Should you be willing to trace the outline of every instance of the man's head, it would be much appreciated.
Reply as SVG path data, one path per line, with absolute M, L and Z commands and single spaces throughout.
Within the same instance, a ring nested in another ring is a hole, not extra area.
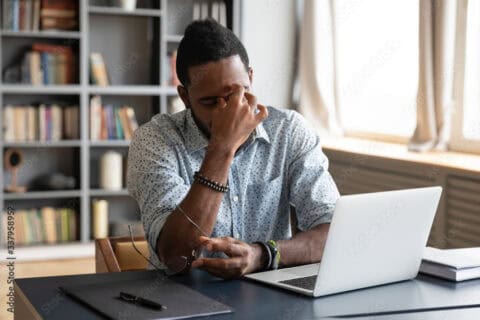
M 204 65 L 210 62 L 216 62 L 223 59 L 238 56 L 242 62 L 247 73 L 250 65 L 248 55 L 243 45 L 231 30 L 222 26 L 212 19 L 202 20 L 194 21 L 186 28 L 184 36 L 179 45 L 177 54 L 176 67 L 177 74 L 180 81 L 185 88 L 191 85 L 191 84 L 203 80 L 200 78 L 191 77 L 188 70 L 192 67 Z
M 191 23 L 186 30 L 177 52 L 176 68 L 177 74 L 182 85 L 178 87 L 178 92 L 186 107 L 191 109 L 197 123 L 202 131 L 208 135 L 211 121 L 210 113 L 217 106 L 218 98 L 223 97 L 226 101 L 232 93 L 232 87 L 236 84 L 242 86 L 249 92 L 252 79 L 252 74 L 247 53 L 243 45 L 233 32 L 212 20 L 202 20 Z

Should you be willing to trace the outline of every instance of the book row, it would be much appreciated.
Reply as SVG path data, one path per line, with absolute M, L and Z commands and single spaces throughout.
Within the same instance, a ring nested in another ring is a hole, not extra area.
M 44 207 L 37 209 L 27 209 L 17 210 L 12 213 L 3 212 L 1 221 L 2 229 L 2 242 L 6 244 L 13 239 L 15 246 L 22 245 L 41 244 L 39 243 L 51 244 L 63 242 L 74 241 L 78 239 L 78 218 L 75 210 L 71 208 L 63 208 Z

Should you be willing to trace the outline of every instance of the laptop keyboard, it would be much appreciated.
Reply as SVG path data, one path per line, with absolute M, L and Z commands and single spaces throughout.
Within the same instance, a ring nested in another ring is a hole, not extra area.
M 296 278 L 288 280 L 280 281 L 278 282 L 281 283 L 286 284 L 313 291 L 314 290 L 316 281 L 317 275 L 312 275 L 314 276 L 311 276 Z

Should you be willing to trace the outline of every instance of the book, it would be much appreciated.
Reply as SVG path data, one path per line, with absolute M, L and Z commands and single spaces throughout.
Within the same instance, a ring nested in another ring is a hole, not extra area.
M 22 106 L 5 105 L 3 109 L 3 129 L 5 141 L 13 142 L 20 141 L 58 141 L 64 139 L 78 139 L 80 135 L 79 132 L 79 106 L 62 106 L 54 104 L 50 105 L 41 104 L 37 106 L 30 105 Z
M 15 108 L 14 112 L 15 116 L 14 127 L 14 133 L 16 138 L 15 141 L 24 141 L 26 140 L 26 136 L 25 127 L 26 127 L 25 120 L 25 113 L 26 115 L 24 108 Z
M 78 28 L 78 0 L 42 0 L 41 4 L 40 13 L 39 11 L 41 30 L 73 30 Z
M 107 105 L 105 106 L 106 118 L 107 136 L 109 140 L 115 139 L 116 135 L 116 128 L 114 127 L 115 121 L 114 122 L 113 106 L 111 105 Z
M 56 55 L 55 56 L 54 62 L 55 64 L 55 68 L 54 66 L 55 74 L 54 79 L 55 79 L 54 83 L 60 84 L 64 84 L 69 83 L 69 78 L 68 80 L 67 76 L 68 58 L 66 54 L 67 53 L 60 53 Z
M 127 106 L 117 107 L 110 105 L 102 106 L 101 100 L 100 96 L 93 96 L 90 101 L 90 112 L 89 116 L 90 130 L 90 140 L 114 140 L 121 139 L 130 140 L 134 131 L 138 128 L 138 124 L 133 107 Z
M 48 243 L 55 243 L 57 238 L 56 236 L 57 232 L 56 231 L 55 216 L 55 212 L 54 208 L 50 207 L 44 207 L 42 208 L 41 209 L 41 213 L 45 234 L 45 242 Z
M 101 97 L 99 96 L 93 96 L 90 100 L 90 139 L 93 140 L 98 140 L 100 139 L 101 129 L 101 119 L 102 115 Z
M 19 22 L 20 4 L 20 0 L 13 0 L 12 14 L 13 18 L 12 29 L 14 31 L 19 31 Z
M 30 83 L 33 85 L 38 85 L 42 84 L 43 76 L 43 74 L 41 64 L 41 57 L 39 52 L 31 51 L 33 52 L 28 52 L 27 55 L 29 58 L 29 65 L 30 69 L 29 71 L 30 79 Z
M 78 0 L 3 0 L 2 11 L 3 28 L 6 30 L 19 31 L 38 31 L 39 29 L 48 30 L 52 29 L 59 30 L 72 30 L 78 28 Z
M 77 215 L 74 209 L 70 208 L 55 208 L 47 207 L 16 210 L 15 214 L 12 216 L 14 228 L 14 240 L 16 245 L 29 245 L 43 243 L 53 244 L 59 242 L 75 241 L 77 239 L 78 227 L 78 222 Z M 6 244 L 7 220 L 7 214 L 4 210 L 1 222 L 2 238 L 0 242 Z
M 42 30 L 73 30 L 77 28 L 77 21 L 71 18 L 59 18 L 43 17 L 41 21 L 42 21 Z
M 36 139 L 36 133 L 37 129 L 36 120 L 36 108 L 32 106 L 28 106 L 26 107 L 27 117 L 27 141 L 35 141 Z
M 79 131 L 79 106 L 68 106 L 64 108 L 63 119 L 63 139 L 79 139 L 80 136 Z
M 125 106 L 124 108 L 126 108 L 126 113 L 128 120 L 128 124 L 131 137 L 132 136 L 133 136 L 134 131 L 138 128 L 138 123 L 136 119 L 134 110 L 133 108 L 129 106 Z
M 46 116 L 46 105 L 43 104 L 39 106 L 38 114 L 39 124 L 39 140 L 41 141 L 45 141 L 47 140 L 47 136 L 46 131 L 47 133 Z
M 94 52 L 90 54 L 90 70 L 92 83 L 96 85 L 103 86 L 108 86 L 109 84 L 106 68 L 102 54 Z
M 49 141 L 51 140 L 52 136 L 52 120 L 51 109 L 48 105 L 45 109 L 45 120 L 46 128 L 45 126 L 46 133 L 45 131 L 46 140 Z
M 100 139 L 103 140 L 107 140 L 108 138 L 108 134 L 107 115 L 107 111 L 106 109 L 102 107 L 101 112 L 101 124 Z
M 126 140 L 130 140 L 132 136 L 129 124 L 129 122 L 125 107 L 121 107 L 119 111 L 120 122 L 121 122 L 124 134 L 124 137 Z
M 2 8 L 3 12 L 2 20 L 3 24 L 3 29 L 8 30 L 12 30 L 13 28 L 13 16 L 14 4 L 14 0 L 3 0 L 3 4 Z
M 26 4 L 25 0 L 19 0 L 19 18 L 18 16 L 19 24 L 19 30 L 22 31 L 27 30 L 26 27 Z
M 124 134 L 121 121 L 120 115 L 119 108 L 115 108 L 114 110 L 115 114 L 115 125 L 117 130 L 116 135 L 117 138 L 120 139 L 124 139 Z
M 426 247 L 420 268 L 420 272 L 432 275 L 457 282 L 471 279 L 480 278 L 480 247 L 457 249 L 446 249 L 444 250 L 430 247 Z
M 77 222 L 75 211 L 72 209 L 67 209 L 67 210 L 69 214 L 69 219 L 68 224 L 69 230 L 68 232 L 69 236 L 68 240 L 71 241 L 73 241 L 77 239 L 78 227 L 78 220 Z
M 33 4 L 32 21 L 32 30 L 34 31 L 38 31 L 40 28 L 40 0 L 33 0 Z
M 20 245 L 24 243 L 24 235 L 23 216 L 23 210 L 19 210 L 15 212 L 14 216 L 15 230 L 14 239 L 16 244 Z
M 50 140 L 53 141 L 57 141 L 61 140 L 62 136 L 62 110 L 60 106 L 58 105 L 52 105 L 51 107 L 50 105 L 51 115 L 51 131 Z
M 15 107 L 11 105 L 8 105 L 4 107 L 3 114 L 3 136 L 5 141 L 7 142 L 11 142 L 15 141 Z
M 56 45 L 41 43 L 34 43 L 32 46 L 32 52 L 40 52 L 40 61 L 41 71 L 43 75 L 43 84 L 70 84 L 75 82 L 75 58 L 73 50 L 70 46 L 60 45 Z

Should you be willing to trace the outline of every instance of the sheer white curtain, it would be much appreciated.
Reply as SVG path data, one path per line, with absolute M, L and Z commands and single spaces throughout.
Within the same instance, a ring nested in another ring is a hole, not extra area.
M 417 97 L 417 125 L 409 144 L 409 150 L 424 151 L 433 149 L 442 150 L 447 149 L 451 131 L 451 116 L 455 106 L 454 82 L 456 69 L 456 46 L 462 46 L 458 32 L 457 16 L 460 9 L 457 0 L 420 0 L 419 69 L 419 83 Z M 465 50 L 457 50 L 462 52 Z
M 403 126 L 413 126 L 416 111 L 416 125 L 408 145 L 409 149 L 419 151 L 446 148 L 450 137 L 451 115 L 455 107 L 455 77 L 459 67 L 458 54 L 464 52 L 461 23 L 457 17 L 462 7 L 458 4 L 466 0 L 417 0 L 419 7 L 418 40 L 418 63 L 412 59 L 406 59 L 417 52 L 417 48 L 407 41 L 417 36 L 416 32 L 405 39 L 400 35 L 414 30 L 407 25 L 402 29 L 401 24 L 416 23 L 409 20 L 403 21 L 392 19 L 391 30 L 404 30 L 394 35 L 401 40 L 401 44 L 406 43 L 405 50 L 397 50 L 392 55 L 399 60 L 392 60 L 392 71 L 401 63 L 401 70 L 414 70 L 418 68 L 418 89 L 416 90 L 417 77 L 411 77 L 413 81 L 408 81 L 409 90 L 397 79 L 399 75 L 392 72 L 384 76 L 385 84 L 391 84 L 388 88 L 378 88 L 381 92 L 369 91 L 364 94 L 374 102 L 379 99 L 378 105 L 397 109 L 406 113 L 411 105 L 411 121 Z M 348 101 L 348 106 L 362 115 L 366 122 L 373 123 L 369 127 L 376 128 L 373 133 L 379 133 L 381 126 L 373 121 L 386 121 L 385 113 L 391 123 L 392 117 L 389 112 L 375 113 L 375 108 L 369 106 L 368 102 L 351 99 L 346 102 L 339 87 L 340 83 L 339 71 L 345 61 L 341 61 L 341 57 L 348 55 L 350 64 L 356 64 L 355 52 L 334 52 L 339 49 L 341 28 L 335 28 L 336 15 L 345 15 L 333 0 L 304 0 L 303 20 L 301 25 L 299 57 L 300 103 L 298 109 L 315 125 L 323 131 L 337 135 L 343 133 L 341 122 L 342 111 L 348 112 L 343 107 Z M 353 14 L 363 14 L 366 20 L 371 13 L 371 20 L 389 24 L 390 20 L 380 19 L 382 12 L 360 10 L 365 8 L 363 1 L 357 2 L 347 3 Z M 412 132 L 409 128 L 402 136 L 408 138 Z M 362 35 L 358 37 L 368 37 L 372 34 Z M 395 14 L 390 11 L 383 14 Z M 396 104 L 405 105 L 399 108 Z M 338 102 L 342 97 L 341 106 Z M 348 120 L 345 116 L 345 126 Z
M 304 0 L 303 15 L 300 32 L 299 67 L 300 93 L 300 103 L 298 109 L 311 123 L 326 134 L 335 134 L 337 135 L 342 133 L 341 126 L 339 125 L 336 94 L 334 40 L 333 13 L 333 8 L 331 0 Z

